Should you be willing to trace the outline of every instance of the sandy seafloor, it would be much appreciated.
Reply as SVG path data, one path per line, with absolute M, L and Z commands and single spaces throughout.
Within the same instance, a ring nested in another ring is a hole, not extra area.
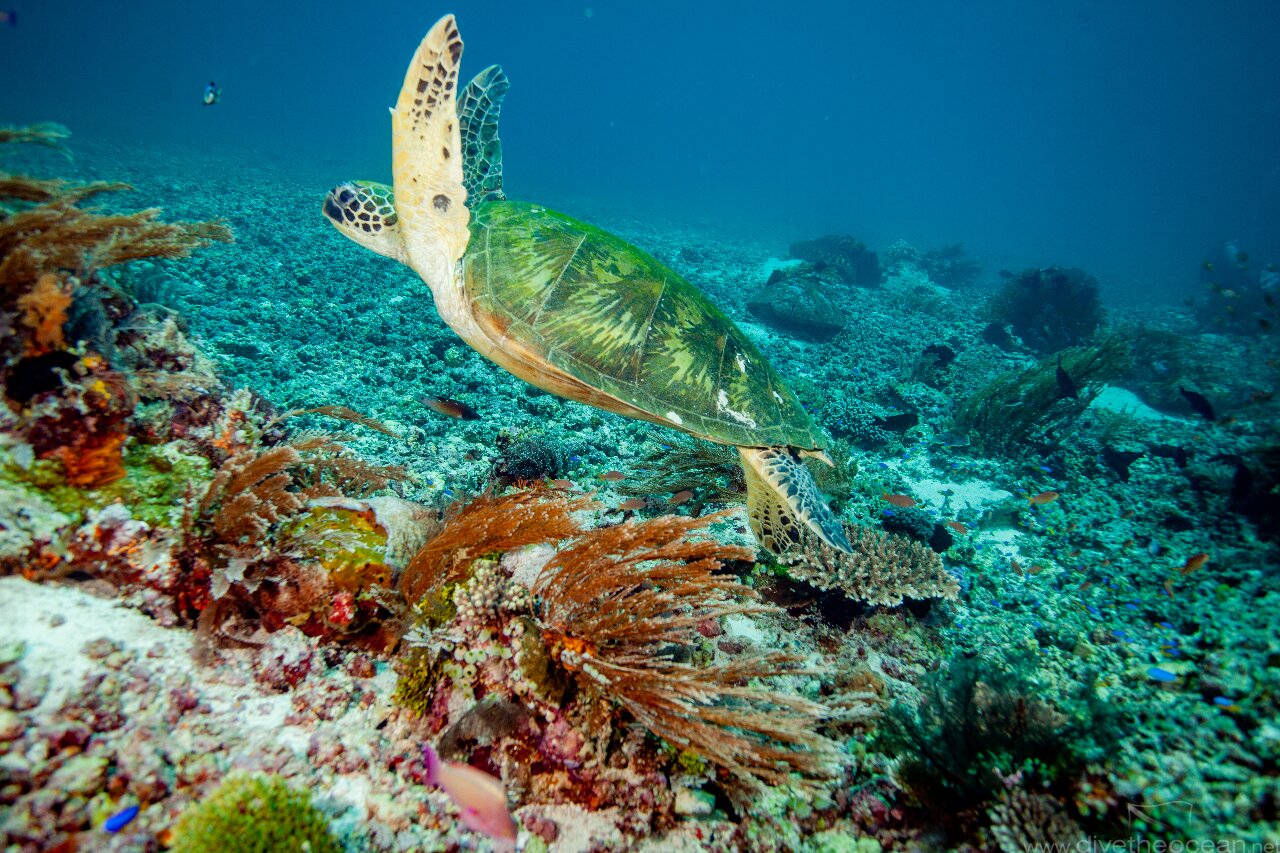
M 1037 764 L 1002 768 L 1005 789 L 1052 795 L 1058 811 L 1092 839 L 1280 841 L 1280 573 L 1276 539 L 1230 505 L 1230 463 L 1208 464 L 1213 454 L 1244 455 L 1275 441 L 1275 404 L 1254 397 L 1276 386 L 1277 338 L 1209 331 L 1188 308 L 1129 304 L 1111 310 L 1110 323 L 1156 330 L 1171 347 L 1165 373 L 1146 368 L 1104 390 L 1048 456 L 1015 460 L 980 453 L 949 436 L 951 407 L 1000 373 L 1035 361 L 982 340 L 983 304 L 1001 281 L 989 269 L 968 288 L 947 290 L 907 263 L 892 270 L 880 288 L 849 288 L 843 307 L 855 321 L 835 338 L 816 342 L 762 322 L 745 307 L 775 269 L 788 269 L 786 237 L 733 235 L 719 228 L 637 220 L 605 206 L 538 198 L 625 236 L 697 284 L 751 336 L 827 429 L 842 418 L 916 410 L 922 425 L 902 435 L 849 432 L 857 474 L 838 504 L 846 521 L 873 525 L 885 516 L 884 493 L 910 495 L 939 521 L 959 520 L 967 531 L 943 556 L 961 591 L 957 601 L 896 608 L 856 608 L 835 628 L 813 609 L 724 625 L 722 642 L 797 649 L 831 672 L 861 673 L 868 713 L 837 733 L 853 763 L 844 781 L 806 808 L 779 792 L 763 802 L 772 819 L 746 821 L 685 795 L 673 823 L 651 834 L 616 806 L 520 803 L 521 846 L 562 851 L 601 849 L 1017 849 L 993 827 L 1013 821 L 995 795 L 959 819 L 908 781 L 877 729 L 884 708 L 921 701 L 925 673 L 973 660 L 1024 676 L 1028 696 L 1093 729 L 1074 779 L 1037 779 Z M 285 629 L 261 647 L 222 647 L 208 665 L 194 663 L 192 627 L 145 616 L 146 593 L 83 577 L 43 583 L 0 577 L 0 671 L 3 675 L 0 829 L 13 845 L 59 813 L 83 850 L 149 850 L 182 809 L 232 770 L 273 772 L 308 790 L 350 850 L 483 849 L 489 842 L 455 823 L 445 797 L 405 770 L 422 739 L 411 718 L 391 702 L 396 680 L 391 661 Z M 359 430 L 353 446 L 370 460 L 408 468 L 407 498 L 435 504 L 479 490 L 499 455 L 500 435 L 543 439 L 561 448 L 562 475 L 614 504 L 624 499 L 599 473 L 631 468 L 663 441 L 655 430 L 532 390 L 483 361 L 441 325 L 417 276 L 346 242 L 319 215 L 326 183 L 287 178 L 272 165 L 122 148 L 76 139 L 74 164 L 46 151 L 9 156 L 8 169 L 70 178 L 128 180 L 137 190 L 109 203 L 163 209 L 166 219 L 227 218 L 237 238 L 182 261 L 114 273 L 147 277 L 148 298 L 177 310 L 228 386 L 247 387 L 279 408 L 341 404 L 386 423 L 400 438 Z M 1196 448 L 1195 476 L 1149 453 L 1124 483 L 1098 461 L 1103 445 L 1152 442 Z M 915 366 L 925 345 L 946 342 L 958 355 L 945 380 L 929 386 Z M 1233 422 L 1204 424 L 1177 397 L 1183 383 L 1210 394 Z M 423 395 L 460 399 L 481 413 L 475 422 L 442 418 L 421 403 Z M 129 797 L 145 805 L 134 825 L 113 836 L 94 827 Z M 729 503 L 730 516 L 713 528 L 723 541 L 750 546 L 742 505 Z M 127 793 L 109 789 L 107 767 L 134 780 Z M 1202 550 L 1211 556 L 1204 568 L 1183 575 L 1184 560 Z M 114 716 L 117 725 L 95 729 L 86 708 Z M 304 677 L 280 680 L 279 669 L 306 660 Z M 1053 504 L 1032 507 L 1027 495 L 1060 492 Z

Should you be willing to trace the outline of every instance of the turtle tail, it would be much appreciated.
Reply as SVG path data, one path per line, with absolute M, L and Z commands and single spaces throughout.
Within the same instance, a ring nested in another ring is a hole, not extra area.
M 805 537 L 802 524 L 812 529 L 822 541 L 832 547 L 847 552 L 852 550 L 842 526 L 827 505 L 812 476 L 799 457 L 787 447 L 738 447 L 746 477 L 749 523 L 753 532 L 762 545 L 773 554 L 780 554 L 801 545 Z

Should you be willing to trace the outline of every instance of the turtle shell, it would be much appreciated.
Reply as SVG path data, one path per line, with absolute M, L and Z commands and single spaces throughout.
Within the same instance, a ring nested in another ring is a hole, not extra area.
M 465 286 L 475 315 L 575 379 L 661 421 L 713 441 L 744 446 L 788 446 L 810 450 L 821 446 L 808 415 L 762 354 L 734 324 L 690 283 L 643 251 L 602 230 L 535 204 L 494 200 L 471 210 L 470 239 L 465 257 Z

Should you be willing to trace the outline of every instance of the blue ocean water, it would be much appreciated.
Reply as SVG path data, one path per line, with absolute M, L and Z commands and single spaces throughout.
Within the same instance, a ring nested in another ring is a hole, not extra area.
M 455 11 L 467 45 L 463 72 L 500 61 L 514 82 L 503 120 L 510 194 L 566 207 L 583 200 L 644 216 L 720 224 L 768 238 L 795 239 L 817 232 L 848 232 L 881 246 L 900 238 L 924 247 L 961 241 L 992 268 L 1061 264 L 1088 268 L 1113 296 L 1185 296 L 1209 246 L 1234 238 L 1257 259 L 1280 260 L 1280 88 L 1280 6 L 1273 2 L 852 3 L 662 2 L 465 3 L 454 7 L 418 3 L 100 2 L 15 3 L 19 25 L 0 27 L 0 108 L 7 122 L 58 119 L 84 137 L 171 148 L 195 159 L 208 152 L 313 172 L 319 190 L 348 177 L 387 178 L 388 107 L 402 80 L 405 56 L 439 13 Z M 210 78 L 225 89 L 217 108 L 202 108 L 200 94 Z

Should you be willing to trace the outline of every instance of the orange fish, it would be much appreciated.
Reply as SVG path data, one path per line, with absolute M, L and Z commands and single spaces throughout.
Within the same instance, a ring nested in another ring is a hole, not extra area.
M 1120 547 L 1128 549 L 1127 548 L 1131 547 L 1135 544 L 1135 540 L 1131 538 L 1124 541 Z
M 946 522 L 946 526 L 958 533 L 962 535 L 967 535 L 970 531 L 961 523 L 955 520 Z
M 1016 559 L 1011 561 L 1011 568 L 1017 575 L 1022 576 L 1024 571 L 1019 563 Z
M 1092 585 L 1092 581 L 1085 581 L 1078 587 L 1078 591 L 1083 592 L 1089 589 Z
M 1044 567 L 1039 565 L 1033 565 L 1027 569 L 1027 573 L 1031 575 L 1035 575 L 1043 571 Z
M 1173 599 L 1173 594 L 1172 579 L 1166 579 L 1164 583 L 1164 588 L 1169 597 Z
M 428 784 L 440 787 L 459 809 L 462 822 L 470 829 L 487 835 L 498 849 L 511 852 L 516 849 L 517 827 L 510 813 L 504 785 L 501 780 L 470 765 L 449 761 L 442 761 L 429 745 L 424 745 L 423 752 Z
M 1066 532 L 1074 532 L 1078 527 L 1078 522 L 1072 521 L 1065 528 Z
M 480 418 L 479 414 L 472 408 L 464 403 L 447 398 L 423 396 L 420 401 L 438 414 L 462 420 L 475 420 Z
M 1112 561 L 1110 558 L 1106 558 L 1101 561 L 1101 565 L 1103 566 L 1107 566 L 1111 565 Z
M 560 489 L 565 489 L 573 487 L 573 482 L 568 479 L 556 479 L 549 482 L 551 486 Z
M 1187 558 L 1184 564 L 1179 570 L 1184 576 L 1189 574 L 1197 570 L 1205 565 L 1209 559 L 1209 554 L 1206 552 L 1199 552 Z
M 1070 557 L 1079 557 L 1082 553 L 1082 549 L 1078 548 L 1074 548 L 1068 555 Z
M 668 504 L 672 506 L 677 506 L 686 502 L 693 497 L 693 492 L 689 490 L 683 490 L 671 496 L 668 500 Z
M 1125 519 L 1126 520 L 1132 518 L 1136 514 L 1136 510 L 1129 510 L 1121 515 L 1121 519 Z
M 616 482 L 625 479 L 626 475 L 619 471 L 615 470 L 612 470 L 601 475 L 600 474 L 600 479 L 610 482 Z
M 617 509 L 625 511 L 642 509 L 647 505 L 647 501 L 643 498 L 633 498 L 621 503 Z
M 1060 497 L 1059 493 L 1052 491 L 1045 491 L 1028 498 L 1029 504 L 1034 505 L 1046 505 L 1055 501 Z
M 894 506 L 902 508 L 911 508 L 917 506 L 917 502 L 909 496 L 896 494 L 891 495 L 886 492 L 882 491 L 882 498 Z

